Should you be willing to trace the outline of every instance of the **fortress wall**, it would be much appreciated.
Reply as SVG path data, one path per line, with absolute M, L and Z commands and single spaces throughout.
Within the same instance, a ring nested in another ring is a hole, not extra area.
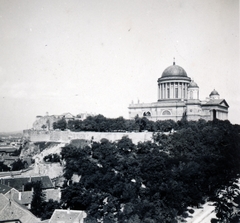
M 41 141 L 50 141 L 50 136 L 49 131 L 37 130 L 24 130 L 23 133 L 23 137 L 25 137 L 29 139 L 29 140 L 34 142 Z
M 59 142 L 68 143 L 73 139 L 83 139 L 91 141 L 91 140 L 99 142 L 101 139 L 105 138 L 112 142 L 120 139 L 124 136 L 128 136 L 136 145 L 139 141 L 145 142 L 143 141 L 151 140 L 152 138 L 152 133 L 150 132 L 141 132 L 137 133 L 133 132 L 77 132 L 53 130 L 52 131 L 36 130 L 24 130 L 23 133 L 24 137 L 28 138 L 31 142 L 48 141 Z

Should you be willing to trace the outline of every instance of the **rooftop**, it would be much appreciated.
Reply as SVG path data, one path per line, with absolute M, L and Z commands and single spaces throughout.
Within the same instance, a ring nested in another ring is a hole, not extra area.
M 53 187 L 53 185 L 49 177 L 50 176 L 38 176 L 36 177 L 27 177 L 11 178 L 7 178 L 1 179 L 1 183 L 10 187 L 12 187 L 20 191 L 22 191 L 22 186 L 30 182 L 34 182 L 41 181 L 42 183 L 42 189 L 54 188 Z

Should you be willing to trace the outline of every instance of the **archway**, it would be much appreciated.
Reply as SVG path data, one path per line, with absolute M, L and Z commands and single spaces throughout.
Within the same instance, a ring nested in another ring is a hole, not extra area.
M 143 113 L 143 117 L 147 117 L 151 116 L 151 113 L 148 111 Z

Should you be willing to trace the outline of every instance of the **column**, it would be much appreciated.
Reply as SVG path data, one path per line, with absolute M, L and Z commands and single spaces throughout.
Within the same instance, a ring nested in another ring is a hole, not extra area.
M 186 89 L 186 84 L 184 82 L 184 90 L 183 95 L 184 93 L 184 99 L 186 99 L 185 91 Z
M 172 92 L 173 94 L 172 90 L 173 91 L 172 87 L 172 83 L 170 81 L 169 85 L 170 93 L 169 97 L 171 100 L 172 97 Z
M 167 83 L 165 83 L 165 100 L 167 97 Z
M 159 101 L 161 98 L 161 84 L 159 84 Z
M 166 98 L 169 99 L 168 95 L 169 97 L 170 95 L 169 96 L 170 92 L 170 87 L 168 82 L 167 85 L 167 94 Z
M 177 82 L 177 90 L 178 92 L 177 95 L 179 99 L 179 93 L 180 95 L 179 90 L 179 82 Z
M 164 84 L 162 84 L 162 99 L 164 99 Z
M 184 99 L 184 83 L 182 83 L 182 99 Z
M 163 91 L 164 87 L 162 83 L 161 85 L 161 99 L 163 99 Z
M 175 82 L 173 82 L 173 97 L 175 100 Z
M 187 82 L 185 85 L 185 97 L 187 100 Z
M 179 81 L 179 97 L 181 100 L 181 83 Z

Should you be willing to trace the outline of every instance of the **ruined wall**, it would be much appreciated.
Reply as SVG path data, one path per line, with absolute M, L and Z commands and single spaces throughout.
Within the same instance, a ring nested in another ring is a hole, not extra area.
M 38 130 L 24 130 L 23 132 L 23 136 L 33 142 L 46 141 L 60 142 L 67 143 L 69 142 L 73 139 L 83 139 L 91 141 L 91 140 L 95 141 L 99 141 L 103 138 L 105 138 L 109 140 L 109 141 L 113 141 L 121 139 L 123 136 L 127 136 L 136 144 L 140 141 L 145 142 L 143 141 L 151 140 L 152 138 L 152 133 L 150 132 L 141 132 L 137 133 L 133 132 L 76 132 L 66 131 L 54 130 L 50 131 Z
M 53 130 L 53 126 L 52 128 L 54 122 L 56 122 L 61 118 L 58 116 L 53 116 L 55 115 L 50 116 L 46 115 L 46 116 L 37 117 L 34 123 L 33 124 L 33 129 L 38 130 L 42 130 L 42 126 L 44 125 L 46 126 L 46 130 Z

